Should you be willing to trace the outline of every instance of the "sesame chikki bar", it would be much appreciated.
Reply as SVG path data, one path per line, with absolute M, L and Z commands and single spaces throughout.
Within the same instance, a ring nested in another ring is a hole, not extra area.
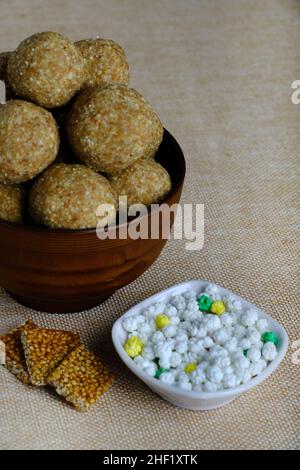
M 110 386 L 114 379 L 113 375 L 91 352 L 87 351 L 83 345 L 81 345 L 71 352 L 57 368 L 52 373 L 48 378 L 47 382 L 55 388 L 57 393 L 61 395 L 79 411 L 87 411 L 96 401 Z
M 30 329 L 35 329 L 37 327 L 32 320 L 28 320 L 24 325 L 21 325 L 8 332 L 7 334 L 0 337 L 0 340 L 4 343 L 5 347 L 5 362 L 4 366 L 22 382 L 25 384 L 31 384 L 30 377 L 28 371 L 21 341 L 21 335 L 25 328 L 30 327 Z
M 31 383 L 37 386 L 41 386 L 46 385 L 46 378 L 61 362 L 70 352 L 80 344 L 80 339 L 78 335 L 69 331 L 37 328 L 37 329 L 26 327 L 21 335 L 21 339 L 24 350 L 27 366 L 30 376 Z

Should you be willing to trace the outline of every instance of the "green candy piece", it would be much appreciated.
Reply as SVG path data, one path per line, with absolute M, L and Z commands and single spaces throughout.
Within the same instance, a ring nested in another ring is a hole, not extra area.
M 155 378 L 159 379 L 160 375 L 165 372 L 169 372 L 169 369 L 164 369 L 166 368 L 159 367 L 156 372 L 155 374 Z
M 201 311 L 210 311 L 210 309 L 213 303 L 213 300 L 209 297 L 205 295 L 200 295 L 202 296 L 197 299 L 198 306 Z
M 243 349 L 243 353 L 245 357 L 247 357 L 248 349 L 245 349 L 244 351 Z
M 274 332 L 268 331 L 264 333 L 263 333 L 261 337 L 262 342 L 264 343 L 271 342 L 275 344 L 276 346 L 278 343 L 278 339 L 277 335 Z

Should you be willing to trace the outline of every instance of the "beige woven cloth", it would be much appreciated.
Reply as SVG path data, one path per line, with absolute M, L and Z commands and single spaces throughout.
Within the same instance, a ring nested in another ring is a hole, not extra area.
M 196 412 L 175 408 L 155 395 L 127 371 L 113 351 L 109 334 L 113 321 L 129 307 L 164 287 L 192 278 L 206 278 L 226 286 L 270 313 L 286 327 L 291 341 L 300 339 L 298 248 L 296 226 L 297 206 L 296 187 L 299 176 L 300 107 L 291 103 L 291 82 L 300 78 L 300 3 L 296 0 L 88 0 L 76 2 L 72 0 L 1 0 L 0 43 L 2 51 L 12 49 L 25 37 L 39 30 L 55 30 L 67 34 L 74 40 L 98 35 L 115 39 L 126 49 L 131 67 L 131 84 L 151 101 L 167 128 L 176 136 L 186 154 L 187 174 L 182 202 L 205 204 L 205 247 L 201 252 L 185 251 L 184 241 L 170 241 L 155 264 L 138 280 L 118 292 L 104 304 L 88 312 L 64 316 L 45 314 L 23 308 L 2 291 L 0 295 L 0 328 L 2 332 L 30 317 L 44 326 L 76 329 L 88 346 L 101 355 L 116 371 L 119 379 L 89 414 L 78 414 L 45 389 L 32 389 L 22 385 L 4 369 L 0 371 L 0 447 L 11 449 L 194 449 L 279 449 L 299 448 L 300 436 L 300 365 L 293 364 L 292 347 L 280 367 L 267 381 L 222 409 L 206 412 Z

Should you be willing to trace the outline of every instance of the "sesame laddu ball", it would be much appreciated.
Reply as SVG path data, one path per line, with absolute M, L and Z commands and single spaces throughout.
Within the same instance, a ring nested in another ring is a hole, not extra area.
M 58 33 L 52 32 L 42 32 L 25 39 L 9 57 L 8 62 L 8 80 L 17 95 L 34 102 L 46 108 L 52 108 L 61 106 L 67 103 L 81 87 L 84 81 L 85 75 L 85 62 L 80 52 L 71 41 Z
M 124 50 L 115 41 L 104 39 L 88 39 L 76 42 L 75 45 L 80 51 L 86 62 L 86 80 L 84 86 L 102 86 L 111 83 L 116 83 L 128 85 L 129 79 L 129 69 Z
M 12 100 L 0 106 L 0 182 L 17 183 L 24 182 L 34 177 L 41 172 L 54 161 L 58 152 L 59 144 L 59 136 L 56 123 L 50 112 L 34 104 L 19 100 Z
M 12 185 L 0 183 L 0 219 L 6 221 L 17 223 L 21 223 L 23 218 L 24 189 L 17 185 Z
M 50 228 L 71 229 L 78 229 L 95 228 L 100 220 L 96 214 L 97 209 L 100 204 L 111 204 L 114 208 L 110 215 L 114 217 L 116 204 L 116 199 L 109 182 L 105 177 L 82 165 L 58 163 L 52 166 L 42 174 L 32 188 L 29 195 L 29 212 L 32 218 L 39 224 L 45 225 Z
M 128 206 L 135 204 L 143 204 L 147 206 L 162 200 L 165 195 L 171 190 L 171 180 L 168 173 L 159 163 L 152 159 L 140 159 L 132 164 L 132 165 L 119 174 L 112 177 L 110 181 L 113 189 L 118 197 L 123 196 L 127 196 L 127 202 Z
M 90 88 L 82 92 L 76 100 L 67 117 L 67 132 L 70 144 L 78 158 L 93 169 L 112 175 L 118 173 L 140 158 L 154 156 L 162 140 L 163 134 L 163 127 L 158 117 L 148 102 L 136 91 L 123 85 L 112 84 L 105 87 Z

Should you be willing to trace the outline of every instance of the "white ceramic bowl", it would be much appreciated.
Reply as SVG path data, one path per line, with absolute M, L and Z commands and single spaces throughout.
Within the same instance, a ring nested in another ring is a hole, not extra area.
M 208 410 L 220 407 L 228 403 L 241 394 L 251 389 L 265 380 L 279 365 L 283 359 L 288 347 L 288 337 L 284 328 L 267 314 L 245 300 L 234 294 L 242 303 L 244 308 L 255 308 L 259 313 L 261 318 L 266 318 L 269 323 L 270 329 L 276 333 L 279 339 L 277 347 L 278 353 L 275 359 L 265 368 L 263 372 L 246 383 L 234 388 L 215 392 L 209 392 L 187 391 L 181 390 L 171 385 L 165 384 L 143 372 L 127 354 L 123 348 L 127 335 L 126 331 L 122 328 L 122 322 L 125 317 L 139 313 L 146 307 L 156 302 L 168 302 L 173 295 L 180 294 L 191 287 L 197 294 L 203 291 L 208 284 L 208 281 L 196 280 L 190 280 L 173 286 L 150 297 L 133 307 L 124 314 L 114 323 L 112 331 L 112 338 L 114 346 L 121 359 L 135 375 L 148 385 L 150 389 L 175 406 L 196 410 Z M 218 286 L 222 294 L 232 294 L 232 292 L 220 286 Z

